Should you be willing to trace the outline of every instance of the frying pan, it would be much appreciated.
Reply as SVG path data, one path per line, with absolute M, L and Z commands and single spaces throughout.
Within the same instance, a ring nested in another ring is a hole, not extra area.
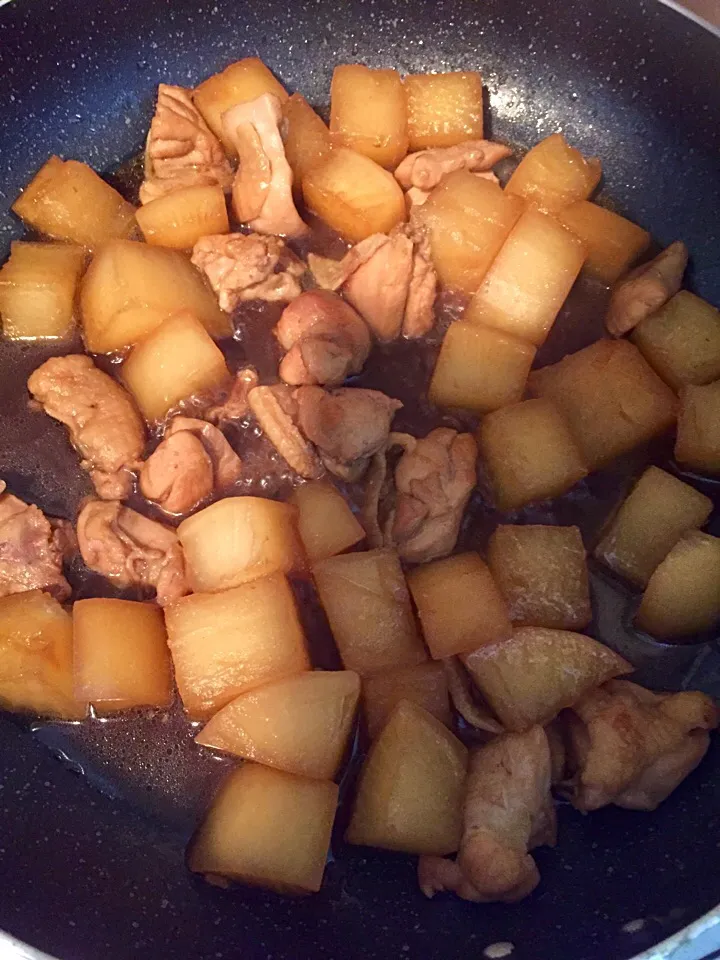
M 511 942 L 513 960 L 625 960 L 706 915 L 720 900 L 720 753 L 717 738 L 704 764 L 652 815 L 606 808 L 585 819 L 568 807 L 560 808 L 560 848 L 537 853 L 543 880 L 538 892 L 518 906 L 477 906 L 444 897 L 427 903 L 418 892 L 410 858 L 347 848 L 328 867 L 324 889 L 316 897 L 294 902 L 256 890 L 220 891 L 189 875 L 183 865 L 184 846 L 196 820 L 226 768 L 224 761 L 196 760 L 186 727 L 174 720 L 131 719 L 119 739 L 107 722 L 80 736 L 56 724 L 34 730 L 5 715 L 0 720 L 0 929 L 62 960 L 124 960 L 142 956 L 188 960 L 343 958 L 479 958 L 490 943 Z M 7 207 L 49 153 L 84 159 L 108 173 L 141 148 L 158 80 L 191 85 L 235 59 L 257 53 L 291 89 L 301 90 L 313 104 L 326 104 L 333 64 L 354 61 L 412 72 L 480 67 L 488 89 L 491 134 L 525 147 L 557 129 L 585 153 L 602 155 L 606 174 L 603 194 L 620 211 L 648 228 L 662 245 L 682 236 L 694 254 L 689 286 L 702 296 L 720 302 L 720 260 L 717 254 L 720 217 L 720 41 L 672 9 L 639 0 L 533 0 L 297 1 L 181 0 L 161 4 L 144 0 L 18 0 L 0 10 L 0 255 L 20 232 Z M 71 516 L 84 482 L 60 432 L 26 415 L 19 378 L 39 362 L 37 351 L 4 347 L 0 357 L 0 472 L 13 490 L 55 515 Z M 678 687 L 683 681 L 720 695 L 720 659 L 713 645 L 675 649 L 656 646 L 637 654 L 651 680 Z M 675 941 L 651 955 L 673 956 Z M 719 919 L 712 913 L 686 937 Z

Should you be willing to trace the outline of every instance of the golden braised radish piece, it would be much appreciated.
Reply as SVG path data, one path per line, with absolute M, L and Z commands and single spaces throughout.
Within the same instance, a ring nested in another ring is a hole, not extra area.
M 159 84 L 156 107 L 147 140 L 145 158 L 145 178 L 139 193 L 141 203 L 145 204 L 178 189 L 190 186 L 219 186 L 228 193 L 234 175 L 220 143 L 205 122 L 192 101 L 190 90 L 177 86 Z
M 394 175 L 405 191 L 414 188 L 428 192 L 435 188 L 445 176 L 457 170 L 466 170 L 473 173 L 488 173 L 501 160 L 511 155 L 513 150 L 503 144 L 485 140 L 470 140 L 456 145 L 442 148 L 424 150 L 409 154 L 394 171 Z
M 421 439 L 399 433 L 390 434 L 387 450 L 380 451 L 374 459 L 366 490 L 366 498 L 363 516 L 372 546 L 394 546 L 405 561 L 423 562 L 447 555 L 454 549 L 464 511 L 476 482 L 477 445 L 471 434 L 461 434 L 449 428 L 437 428 Z M 404 451 L 395 469 L 394 477 L 387 478 L 387 453 L 397 445 Z
M 218 297 L 220 308 L 231 313 L 242 302 L 250 300 L 262 300 L 268 302 L 279 302 L 290 301 L 299 296 L 302 291 L 299 280 L 305 271 L 305 266 L 287 247 L 281 239 L 271 236 L 235 234 L 206 236 L 195 243 L 191 262 L 206 275 Z
M 404 78 L 407 97 L 409 144 L 411 150 L 448 147 L 470 140 L 483 138 L 483 92 L 481 75 L 475 71 L 427 74 L 412 74 Z
M 680 289 L 688 258 L 688 248 L 680 241 L 675 241 L 652 260 L 633 270 L 616 284 L 613 290 L 605 320 L 607 331 L 614 336 L 623 336 L 666 304 Z
M 134 228 L 135 208 L 86 164 L 75 160 L 62 161 L 58 156 L 51 156 L 13 204 L 12 211 L 23 220 L 25 224 L 37 232 L 59 240 L 69 241 L 93 249 L 115 238 L 126 238 Z
M 556 839 L 556 816 L 550 791 L 551 779 L 550 751 L 546 733 L 537 725 L 524 734 L 505 734 L 487 745 L 471 752 L 464 805 L 464 828 L 457 861 L 430 856 L 421 857 L 418 864 L 418 879 L 421 890 L 429 898 L 439 891 L 451 890 L 464 899 L 475 902 L 513 902 L 523 899 L 535 889 L 540 879 L 537 866 L 528 851 L 542 845 L 554 846 Z
M 312 563 L 344 552 L 366 538 L 365 531 L 342 494 L 326 477 L 313 482 L 305 483 L 296 488 L 289 501 L 298 509 L 297 521 L 298 531 L 308 560 Z
M 434 325 L 433 307 L 436 293 L 437 281 L 425 232 L 409 225 L 400 225 L 389 234 L 374 234 L 353 247 L 340 262 L 309 254 L 310 268 L 320 286 L 332 290 L 341 290 L 346 298 L 359 312 L 380 340 L 393 340 L 401 334 L 409 338 L 423 337 Z
M 675 458 L 678 463 L 703 473 L 712 474 L 720 474 L 720 378 L 712 383 L 700 386 L 688 385 L 681 391 L 675 450 Z
M 146 498 L 159 504 L 166 512 L 179 515 L 187 513 L 212 494 L 226 492 L 242 476 L 242 462 L 219 429 L 206 421 L 178 416 L 171 421 L 162 441 L 144 463 L 139 474 L 139 489 Z
M 0 479 L 0 597 L 32 590 L 45 590 L 62 602 L 69 597 L 71 589 L 62 572 L 63 558 L 71 552 L 74 545 L 71 538 L 66 537 L 64 521 L 51 522 L 36 505 L 26 503 L 6 491 L 6 483 Z
M 280 100 L 274 94 L 266 93 L 254 100 L 234 107 L 224 114 L 222 119 L 224 134 L 234 145 L 239 156 L 239 166 L 232 188 L 233 208 L 237 218 L 258 233 L 298 237 L 309 232 L 295 208 L 292 192 L 293 173 L 286 159 L 279 127 L 282 117 Z
M 549 723 L 563 708 L 571 706 L 593 688 L 617 676 L 631 672 L 630 664 L 604 644 L 581 634 L 563 630 L 532 627 L 516 629 L 510 639 L 484 645 L 461 658 L 483 696 L 505 728 L 515 732 L 523 732 L 535 725 Z
M 588 694 L 560 718 L 567 750 L 566 763 L 569 770 L 563 788 L 575 807 L 583 811 L 591 811 L 611 803 L 628 809 L 654 810 L 702 760 L 709 746 L 709 731 L 717 727 L 720 716 L 710 697 L 700 692 L 656 693 L 626 680 L 613 680 Z
M 326 468 L 343 479 L 353 482 L 359 480 L 365 473 L 372 457 L 387 443 L 392 417 L 403 404 L 378 391 L 358 388 L 344 388 L 328 391 L 316 386 L 303 386 L 296 390 L 294 396 L 297 406 L 297 423 L 304 436 L 315 445 Z
M 132 492 L 133 472 L 145 446 L 145 428 L 131 397 L 115 380 L 95 366 L 91 358 L 82 354 L 51 358 L 35 370 L 28 380 L 28 389 L 47 414 L 68 427 L 71 442 L 83 458 L 81 466 L 87 470 L 99 496 L 106 500 L 123 499 Z
M 451 730 L 453 722 L 444 663 L 436 661 L 428 661 L 412 665 L 385 669 L 364 678 L 362 682 L 362 702 L 369 738 L 374 739 L 381 731 L 400 700 L 407 700 L 425 710 Z
M 660 310 L 641 321 L 632 333 L 632 340 L 661 378 L 676 391 L 687 385 L 706 385 L 720 378 L 720 311 L 708 302 L 686 290 L 679 290 Z
M 57 600 L 40 590 L 28 590 L 20 594 L 0 598 L 0 704 L 3 709 L 68 720 L 83 720 L 87 711 L 87 703 L 76 700 L 73 690 L 73 631 L 72 618 Z
M 304 292 L 285 308 L 275 329 L 275 334 L 280 344 L 287 352 L 280 363 L 279 374 L 282 380 L 291 385 L 314 384 L 332 385 L 341 383 L 350 375 L 359 373 L 370 351 L 371 342 L 368 328 L 360 316 L 337 294 L 322 290 Z
M 81 509 L 77 523 L 77 535 L 82 558 L 88 568 L 107 577 L 120 587 L 140 586 L 154 588 L 157 593 L 157 601 L 161 606 L 172 602 L 188 593 L 183 553 L 175 531 L 134 511 L 117 501 L 90 500 Z

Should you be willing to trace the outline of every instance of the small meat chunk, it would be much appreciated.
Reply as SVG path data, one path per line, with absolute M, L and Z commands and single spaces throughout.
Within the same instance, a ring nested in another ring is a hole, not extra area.
M 453 172 L 464 169 L 470 172 L 490 172 L 499 161 L 511 155 L 513 150 L 503 144 L 485 140 L 471 140 L 451 147 L 431 149 L 410 154 L 396 168 L 394 175 L 403 189 L 416 188 L 428 192 L 438 185 L 444 177 Z
M 163 440 L 142 466 L 139 477 L 140 490 L 145 497 L 161 506 L 166 512 L 178 515 L 186 514 L 211 495 L 227 492 L 242 476 L 242 462 L 220 430 L 208 422 L 186 417 L 175 417 L 167 429 Z
M 158 603 L 163 606 L 173 602 L 189 592 L 182 549 L 174 529 L 145 517 L 117 501 L 90 500 L 81 509 L 77 524 L 77 535 L 82 558 L 88 568 L 107 577 L 122 587 L 138 586 L 155 589 Z
M 350 250 L 340 262 L 310 254 L 308 262 L 318 284 L 325 289 L 340 290 L 365 320 L 380 341 L 392 341 L 401 334 L 411 339 L 425 335 L 434 325 L 433 311 L 437 282 L 426 236 L 416 225 L 401 224 L 388 235 L 375 234 L 362 241 Z
M 82 355 L 69 355 L 49 359 L 33 372 L 28 381 L 28 389 L 47 414 L 68 427 L 72 444 L 82 457 L 82 468 L 88 471 L 99 497 L 109 500 L 126 498 L 133 490 L 133 474 L 144 449 L 146 436 L 144 424 L 129 394 L 114 379 L 97 368 L 89 357 Z
M 271 386 L 257 386 L 248 393 L 248 403 L 262 430 L 278 452 L 299 475 L 308 479 L 318 479 L 323 473 L 323 467 L 312 446 L 303 436 L 297 425 L 298 407 L 293 395 L 293 391 L 285 383 Z
M 232 184 L 233 172 L 220 143 L 208 127 L 191 99 L 191 92 L 183 87 L 159 84 L 157 102 L 146 145 L 145 164 L 145 179 L 140 189 L 140 202 L 144 204 L 178 189 L 190 186 L 219 185 L 227 192 Z
M 233 312 L 243 301 L 258 300 L 269 302 L 288 302 L 299 296 L 302 291 L 299 280 L 305 271 L 305 265 L 290 251 L 282 240 L 276 237 L 235 233 L 226 235 L 212 235 L 201 238 L 195 245 L 192 255 L 192 263 L 205 274 L 218 297 L 220 308 L 227 312 Z
M 355 388 L 344 388 L 328 391 L 316 386 L 302 386 L 296 390 L 294 396 L 298 411 L 297 423 L 303 435 L 316 446 L 326 469 L 345 480 L 355 482 L 364 475 L 372 457 L 386 445 L 393 416 L 403 404 L 378 391 Z
M 63 560 L 74 551 L 73 537 L 68 537 L 65 522 L 49 520 L 37 506 L 26 503 L 9 493 L 4 482 L 0 480 L 0 597 L 36 589 L 47 591 L 61 602 L 70 597 L 71 589 L 62 572 Z
M 280 364 L 279 373 L 282 380 L 291 385 L 335 385 L 341 383 L 349 376 L 360 372 L 369 354 L 371 345 L 369 330 L 363 320 L 350 305 L 335 293 L 325 290 L 313 290 L 302 294 L 286 307 L 275 329 L 275 334 L 280 344 L 287 352 Z
M 222 123 L 226 135 L 236 148 L 239 158 L 239 165 L 232 189 L 233 208 L 237 219 L 258 233 L 297 237 L 307 234 L 308 228 L 297 213 L 292 194 L 293 175 L 286 158 L 279 127 L 282 117 L 280 101 L 275 95 L 266 93 L 254 100 L 235 106 L 223 114 Z
M 618 337 L 628 333 L 642 321 L 658 310 L 679 291 L 688 260 L 688 251 L 684 243 L 675 241 L 652 260 L 631 271 L 623 278 L 619 280 L 613 289 L 606 317 L 606 328 L 611 335 Z
M 567 754 L 566 764 L 569 776 L 561 787 L 575 807 L 583 811 L 595 810 L 608 804 L 639 810 L 654 810 L 702 760 L 709 746 L 709 731 L 718 725 L 720 714 L 709 697 L 699 692 L 655 693 L 627 680 L 613 680 L 589 694 L 562 715 Z
M 476 902 L 517 902 L 535 890 L 540 878 L 536 864 L 529 851 L 540 845 L 554 845 L 556 840 L 556 816 L 550 792 L 551 762 L 547 737 L 542 727 L 535 727 L 523 734 L 504 734 L 486 745 L 471 751 L 464 809 L 464 829 L 457 861 L 431 856 L 420 857 L 418 868 L 418 879 L 422 892 L 429 897 L 442 890 L 452 891 L 464 899 Z
M 230 389 L 222 402 L 210 407 L 203 416 L 208 421 L 215 424 L 221 424 L 243 419 L 249 411 L 248 393 L 258 385 L 258 376 L 254 368 L 248 367 L 242 369 L 236 373 Z
M 374 547 L 385 546 L 395 548 L 402 559 L 411 562 L 424 562 L 448 555 L 455 548 L 464 511 L 476 483 L 477 444 L 470 433 L 460 434 L 451 428 L 437 428 L 420 440 L 407 434 L 390 433 L 388 449 L 375 459 L 367 486 L 363 517 L 369 540 Z M 387 454 L 396 446 L 402 447 L 404 451 L 395 469 L 394 478 L 387 482 Z

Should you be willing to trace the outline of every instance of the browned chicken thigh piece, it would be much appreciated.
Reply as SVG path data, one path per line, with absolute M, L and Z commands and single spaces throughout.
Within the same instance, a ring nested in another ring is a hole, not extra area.
M 490 172 L 499 161 L 511 155 L 513 150 L 503 144 L 485 140 L 471 140 L 454 146 L 426 150 L 409 154 L 399 165 L 393 174 L 403 189 L 417 188 L 428 192 L 438 185 L 444 177 L 453 172 L 464 169 L 470 172 Z
M 107 577 L 121 587 L 139 586 L 156 589 L 158 604 L 165 605 L 175 601 L 189 592 L 182 549 L 174 530 L 144 516 L 116 501 L 89 500 L 81 509 L 77 524 L 77 535 L 81 555 L 88 568 Z
M 220 308 L 227 312 L 233 312 L 242 301 L 261 300 L 267 302 L 289 302 L 302 293 L 299 279 L 305 271 L 305 265 L 290 251 L 282 240 L 277 237 L 235 233 L 226 235 L 212 235 L 201 238 L 195 245 L 192 255 L 192 263 L 205 274 L 218 297 Z
M 396 466 L 393 478 L 388 478 L 387 451 L 380 452 L 374 461 L 366 491 L 366 499 L 363 514 L 367 534 L 372 545 L 394 547 L 402 558 L 411 562 L 424 562 L 448 555 L 455 547 L 464 511 L 476 482 L 477 444 L 470 433 L 460 434 L 451 428 L 436 428 L 424 438 L 418 439 L 407 434 L 394 433 L 389 436 L 388 451 L 397 445 L 405 450 Z
M 236 373 L 229 390 L 222 400 L 206 410 L 203 415 L 205 420 L 215 424 L 221 424 L 243 419 L 248 414 L 249 408 L 248 400 L 250 391 L 258 385 L 258 375 L 252 367 L 245 367 Z
M 233 209 L 238 220 L 258 233 L 292 237 L 304 236 L 309 229 L 301 219 L 295 206 L 292 193 L 293 174 L 287 160 L 279 127 L 282 117 L 280 101 L 274 94 L 266 93 L 254 100 L 233 107 L 224 113 L 222 118 L 223 130 L 236 149 L 239 157 L 239 165 L 232 189 Z
M 190 91 L 178 86 L 159 84 L 157 102 L 147 141 L 145 159 L 145 179 L 140 188 L 140 202 L 145 204 L 177 189 L 190 186 L 217 185 L 229 192 L 233 178 L 233 172 L 221 145 L 209 128 L 192 102 Z
M 340 291 L 365 320 L 378 338 L 383 341 L 390 341 L 401 335 L 410 338 L 424 336 L 434 325 L 433 307 L 437 288 L 437 280 L 425 234 L 416 224 L 402 224 L 388 235 L 374 234 L 353 247 L 340 262 L 310 254 L 308 259 L 311 270 L 320 287 Z
M 146 437 L 144 424 L 130 396 L 119 383 L 96 367 L 91 358 L 84 355 L 69 355 L 49 359 L 33 372 L 28 380 L 28 389 L 47 414 L 68 427 L 71 443 L 83 458 L 81 467 L 88 471 L 97 493 L 103 499 L 125 499 L 133 490 L 133 474 L 144 449 Z
M 323 473 L 323 466 L 313 447 L 302 434 L 297 424 L 298 416 L 298 406 L 292 389 L 285 384 L 278 384 L 270 386 L 257 386 L 248 393 L 248 402 L 251 410 L 268 439 L 293 470 L 306 479 L 318 479 Z
M 148 499 L 156 503 L 169 513 L 183 516 L 211 495 L 227 492 L 242 476 L 242 462 L 219 429 L 206 421 L 179 416 L 173 419 L 165 432 L 163 440 L 142 466 L 139 476 L 140 491 Z
M 316 386 L 302 386 L 295 391 L 294 397 L 298 410 L 298 425 L 303 435 L 315 445 L 326 468 L 339 477 L 351 482 L 359 480 L 365 473 L 373 455 L 386 445 L 393 416 L 403 404 L 378 391 L 355 388 L 342 388 L 328 391 Z
M 422 892 L 429 897 L 443 890 L 452 891 L 464 899 L 476 902 L 515 902 L 530 894 L 539 883 L 539 871 L 529 851 L 540 845 L 554 845 L 556 840 L 556 817 L 550 791 L 551 771 L 550 751 L 545 731 L 538 726 L 522 734 L 505 734 L 485 745 L 471 751 L 464 808 L 464 829 L 457 861 L 431 856 L 421 857 L 418 864 L 418 879 Z
M 611 803 L 629 809 L 654 810 L 701 761 L 709 745 L 709 731 L 717 727 L 720 714 L 710 698 L 699 692 L 655 693 L 627 680 L 612 680 L 589 694 L 561 716 L 566 747 L 566 779 L 562 787 L 575 806 L 582 811 L 591 811 Z
M 618 282 L 613 289 L 606 317 L 606 328 L 611 335 L 619 337 L 627 333 L 649 316 L 657 311 L 680 290 L 688 259 L 688 251 L 684 243 L 677 240 L 650 261 L 633 270 Z
M 290 385 L 333 385 L 341 383 L 349 376 L 360 372 L 370 352 L 371 343 L 369 331 L 364 321 L 349 304 L 336 294 L 326 290 L 312 290 L 302 294 L 286 307 L 275 329 L 275 334 L 280 344 L 287 352 L 280 364 L 279 372 L 281 379 Z
M 69 536 L 64 521 L 51 522 L 37 506 L 24 502 L 7 491 L 4 481 L 0 481 L 0 597 L 36 589 L 44 590 L 52 594 L 58 601 L 65 601 L 70 595 L 71 589 L 62 572 L 63 560 L 74 551 L 74 538 Z

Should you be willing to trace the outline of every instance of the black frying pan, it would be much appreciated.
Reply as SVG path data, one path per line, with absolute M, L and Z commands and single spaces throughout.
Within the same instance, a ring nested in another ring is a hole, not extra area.
M 132 721 L 119 739 L 105 723 L 78 741 L 58 727 L 44 727 L 34 736 L 14 720 L 0 716 L 0 928 L 64 960 L 283 958 L 480 958 L 488 943 L 511 941 L 514 960 L 623 960 L 692 922 L 720 902 L 720 751 L 717 742 L 702 767 L 652 816 L 608 808 L 585 818 L 563 806 L 558 850 L 537 853 L 544 882 L 532 897 L 518 906 L 475 906 L 447 898 L 428 904 L 418 892 L 411 859 L 347 848 L 329 868 L 322 893 L 299 903 L 254 890 L 220 891 L 188 875 L 183 866 L 184 846 L 195 820 L 225 768 L 223 761 L 197 761 L 184 726 Z M 300 89 L 313 104 L 326 104 L 333 64 L 355 60 L 409 72 L 480 67 L 487 83 L 492 134 L 523 146 L 558 128 L 586 153 L 601 153 L 606 171 L 604 194 L 624 213 L 650 229 L 662 245 L 681 236 L 693 252 L 692 289 L 720 302 L 720 41 L 659 3 L 621 0 L 453 0 L 449 2 L 274 0 L 251 4 L 236 0 L 123 0 L 16 0 L 0 12 L 0 255 L 19 229 L 6 209 L 49 152 L 86 160 L 105 173 L 139 150 L 149 121 L 158 80 L 191 85 L 239 56 L 259 54 L 291 89 Z M 83 482 L 59 432 L 25 414 L 18 378 L 39 362 L 37 352 L 4 348 L 0 355 L 0 473 L 14 490 L 54 514 L 71 515 Z M 676 685 L 686 678 L 699 648 L 670 651 L 657 646 L 642 652 L 646 672 Z M 720 694 L 720 659 L 707 647 L 692 684 Z

